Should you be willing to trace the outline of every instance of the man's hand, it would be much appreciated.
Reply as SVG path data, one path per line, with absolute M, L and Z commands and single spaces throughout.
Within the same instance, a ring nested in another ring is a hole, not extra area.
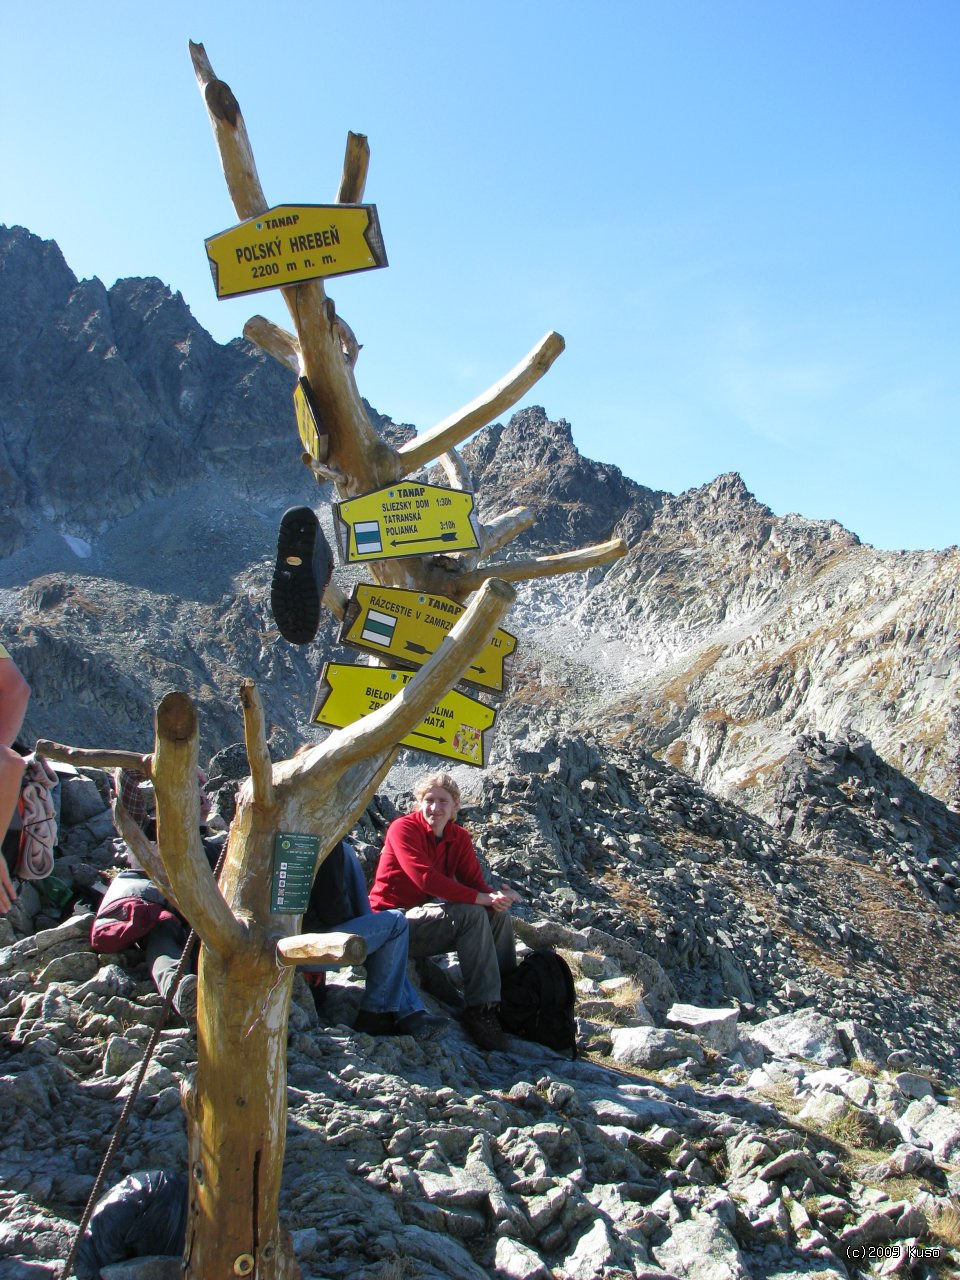
M 521 900 L 520 895 L 507 885 L 503 883 L 500 890 L 489 894 L 484 893 L 478 894 L 477 904 L 498 911 L 507 911 L 514 904 Z

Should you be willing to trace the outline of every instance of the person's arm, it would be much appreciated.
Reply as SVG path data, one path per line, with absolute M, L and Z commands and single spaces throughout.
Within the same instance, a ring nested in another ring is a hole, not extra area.
M 477 903 L 497 911 L 506 911 L 513 905 L 521 900 L 521 895 L 507 885 L 502 883 L 500 890 L 494 890 L 478 895 Z
M 115 775 L 115 783 L 118 788 L 118 797 L 122 806 L 137 825 L 143 829 L 146 825 L 149 815 L 145 793 L 140 788 L 140 784 L 146 780 L 146 775 L 136 770 L 122 769 Z M 120 782 L 116 781 L 118 775 Z
M 454 834 L 455 875 L 457 880 L 477 889 L 476 904 L 497 911 L 505 911 L 521 900 L 520 895 L 505 883 L 496 889 L 487 884 L 473 845 L 468 832 L 462 828 L 457 828 Z
M 11 908 L 16 898 L 16 891 L 11 879 L 5 857 L 0 852 L 0 916 Z
M 351 919 L 373 914 L 359 856 L 351 844 L 344 840 L 342 844 L 344 861 L 344 880 L 352 911 Z

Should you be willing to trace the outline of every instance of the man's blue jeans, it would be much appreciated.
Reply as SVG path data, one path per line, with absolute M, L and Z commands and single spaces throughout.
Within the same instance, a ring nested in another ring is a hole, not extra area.
M 367 975 L 365 992 L 361 1005 L 362 1010 L 379 1013 L 394 1012 L 400 1019 L 425 1007 L 407 976 L 408 948 L 408 923 L 402 911 L 391 910 L 374 913 L 370 908 L 362 872 L 356 857 L 348 857 L 344 861 L 346 886 L 353 902 L 360 908 L 360 914 L 335 925 L 336 931 L 355 934 L 364 938 L 367 944 L 367 957 L 364 963 Z M 323 972 L 339 967 L 328 965 L 302 965 L 304 972 Z

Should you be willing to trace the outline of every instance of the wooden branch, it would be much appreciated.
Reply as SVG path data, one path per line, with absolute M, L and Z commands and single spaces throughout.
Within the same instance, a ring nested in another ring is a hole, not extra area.
M 363 198 L 370 158 L 370 150 L 367 135 L 348 132 L 341 180 L 336 199 L 338 203 L 361 203 Z
M 281 772 L 288 777 L 299 776 L 307 786 L 311 779 L 326 774 L 331 778 L 364 759 L 390 750 L 420 721 L 454 684 L 489 640 L 515 599 L 515 590 L 506 583 L 495 579 L 486 583 L 428 661 L 424 664 L 409 683 L 386 704 L 353 724 L 333 732 L 325 742 L 294 760 L 283 762 L 274 768 L 275 785 Z
M 301 455 L 301 462 L 312 471 L 319 485 L 331 483 L 340 487 L 345 484 L 347 477 L 338 469 L 330 467 L 328 464 L 319 462 L 313 458 L 309 452 L 304 451 Z
M 439 462 L 452 488 L 473 494 L 475 490 L 472 474 L 457 449 L 450 449 L 439 457 Z
M 495 518 L 490 524 L 481 527 L 481 545 L 480 558 L 493 554 L 533 525 L 536 520 L 535 514 L 530 508 L 517 507 Z
M 262 214 L 269 207 L 260 182 L 251 146 L 238 102 L 227 84 L 217 79 L 202 44 L 190 43 L 190 52 L 197 80 L 204 98 L 220 156 L 225 178 L 238 215 L 242 220 Z
M 339 332 L 341 348 L 344 359 L 351 368 L 355 367 L 362 345 L 358 341 L 351 327 L 341 316 L 337 315 L 336 324 Z
M 474 591 L 489 577 L 511 581 L 526 580 L 584 570 L 622 558 L 628 549 L 622 539 L 617 538 L 602 544 L 566 553 L 512 562 L 495 562 L 464 574 L 458 583 L 462 591 Z
M 243 336 L 298 375 L 301 371 L 301 360 L 299 344 L 293 334 L 260 315 L 255 315 L 248 320 L 243 329 Z
M 479 397 L 425 433 L 404 444 L 397 450 L 403 465 L 402 476 L 411 473 L 467 438 L 512 405 L 544 375 L 564 349 L 564 339 L 557 333 L 549 332 L 523 360 L 503 378 Z
M 345 477 L 341 496 L 352 496 L 369 491 L 404 474 L 394 449 L 378 437 L 370 422 L 354 380 L 348 340 L 345 360 L 344 337 L 332 300 L 327 299 L 322 281 L 318 279 L 280 288 L 294 324 L 302 360 L 302 374 L 307 378 L 330 438 L 330 465 Z M 260 184 L 244 122 L 235 98 L 226 86 L 217 80 L 202 45 L 191 44 L 191 54 L 199 83 L 204 94 L 231 199 L 241 220 L 263 213 L 269 206 Z
M 269 808 L 273 805 L 272 763 L 267 744 L 263 707 L 255 684 L 250 678 L 241 682 L 240 696 L 243 713 L 245 747 L 251 774 L 254 804 Z
M 185 693 L 172 692 L 165 695 L 157 709 L 153 781 L 157 799 L 158 843 L 165 870 L 182 911 L 205 945 L 223 959 L 239 946 L 245 932 L 226 904 L 209 865 L 200 837 L 200 811 L 197 770 L 198 730 L 196 710 Z
M 70 764 L 76 767 L 88 767 L 109 770 L 117 768 L 127 769 L 143 773 L 148 778 L 152 777 L 153 755 L 114 750 L 78 748 L 43 739 L 36 741 L 35 750 L 37 754 L 51 760 Z
M 288 967 L 303 964 L 328 964 L 340 966 L 351 966 L 363 964 L 367 954 L 366 940 L 358 935 L 340 932 L 326 934 L 309 933 L 282 938 L 277 941 L 277 958 L 280 964 Z
M 115 824 L 128 847 L 139 864 L 176 910 L 180 910 L 179 905 L 156 846 L 147 837 L 144 831 L 131 816 L 121 800 L 120 770 L 117 770 L 114 778 L 115 792 L 112 809 Z
M 322 598 L 323 604 L 333 615 L 342 620 L 345 616 L 349 601 L 349 597 L 331 579 L 325 588 Z

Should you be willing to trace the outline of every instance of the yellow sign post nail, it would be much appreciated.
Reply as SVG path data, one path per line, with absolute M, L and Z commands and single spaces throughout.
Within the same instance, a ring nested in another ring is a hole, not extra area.
M 352 563 L 479 548 L 479 542 L 473 516 L 474 500 L 473 495 L 457 490 L 405 480 L 390 486 L 335 504 L 335 523 L 342 561 Z
M 375 205 L 301 205 L 274 207 L 204 241 L 218 299 L 231 297 L 311 280 L 388 266 Z
M 400 740 L 400 744 L 432 753 L 465 764 L 481 767 L 485 764 L 489 736 L 496 718 L 496 710 L 454 689 L 446 693 L 417 727 Z M 415 675 L 414 671 L 334 663 L 326 663 L 323 668 L 317 695 L 311 715 L 313 722 L 339 728 L 351 724 L 390 701 Z
M 354 587 L 339 637 L 339 643 L 376 653 L 389 655 L 405 663 L 420 667 L 434 652 L 465 610 L 465 606 L 447 597 L 408 589 L 383 587 L 372 584 L 359 584 Z M 517 643 L 516 636 L 499 628 L 492 639 L 476 658 L 462 678 L 463 682 L 498 692 L 504 689 L 505 663 L 513 654 Z

